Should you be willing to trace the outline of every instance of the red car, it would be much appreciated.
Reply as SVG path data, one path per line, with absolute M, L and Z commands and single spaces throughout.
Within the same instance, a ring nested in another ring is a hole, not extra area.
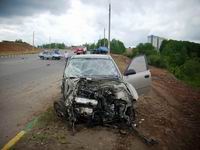
M 81 54 L 85 54 L 86 52 L 86 47 L 77 47 L 73 49 L 74 53 L 78 54 L 76 55 Z

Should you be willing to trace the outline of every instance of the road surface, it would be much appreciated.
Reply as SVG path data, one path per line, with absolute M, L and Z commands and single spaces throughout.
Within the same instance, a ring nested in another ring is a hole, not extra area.
M 60 89 L 61 80 L 62 74 L 64 68 L 65 60 L 40 60 L 37 55 L 33 54 L 35 55 L 19 56 L 12 58 L 0 58 L 0 120 L 0 147 L 1 147 L 14 136 L 22 129 L 24 128 L 25 124 L 29 121 L 36 115 L 44 111 L 51 105 Z

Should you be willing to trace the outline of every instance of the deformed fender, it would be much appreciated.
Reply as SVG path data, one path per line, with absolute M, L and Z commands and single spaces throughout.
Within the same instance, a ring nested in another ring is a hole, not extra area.
M 126 83 L 126 85 L 128 89 L 133 97 L 133 99 L 138 100 L 139 97 L 137 92 L 135 88 L 129 83 Z

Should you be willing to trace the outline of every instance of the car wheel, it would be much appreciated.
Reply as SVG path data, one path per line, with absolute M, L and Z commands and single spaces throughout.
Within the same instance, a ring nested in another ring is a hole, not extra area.
M 65 106 L 63 101 L 59 100 L 61 101 L 58 101 L 54 102 L 54 108 L 56 115 L 60 118 L 67 118 L 67 110 Z
M 134 108 L 130 107 L 128 107 L 126 112 L 126 116 L 127 114 L 130 118 L 130 125 L 134 123 L 136 118 L 135 113 L 135 112 Z

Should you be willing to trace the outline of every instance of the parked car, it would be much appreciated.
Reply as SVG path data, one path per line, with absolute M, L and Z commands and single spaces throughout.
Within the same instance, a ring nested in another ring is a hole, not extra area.
M 55 50 L 50 54 L 52 55 L 52 59 L 57 59 L 58 60 L 62 58 L 63 57 L 61 53 L 60 54 L 59 50 Z
M 56 59 L 58 60 L 62 58 L 62 54 L 57 50 L 53 50 L 55 51 L 44 51 L 40 53 L 39 52 L 39 57 L 42 59 L 53 59 L 51 60 Z
M 108 49 L 108 48 L 104 46 L 100 46 L 100 47 L 96 49 L 95 53 L 98 54 L 107 54 L 109 50 Z
M 119 69 L 114 61 L 110 55 L 87 54 L 85 55 L 75 55 L 70 58 L 66 64 L 63 75 L 61 90 L 63 95 L 63 99 L 59 101 L 54 102 L 54 109 L 58 117 L 64 118 L 69 121 L 72 126 L 72 129 L 74 129 L 74 124 L 80 120 L 84 120 L 90 125 L 110 125 L 112 124 L 121 126 L 122 122 L 128 126 L 132 126 L 135 120 L 135 105 L 138 99 L 138 95 L 145 94 L 150 89 L 151 81 L 151 74 L 149 70 L 147 64 L 145 55 L 138 56 L 133 59 L 122 76 Z
M 52 59 L 52 56 L 50 51 L 42 51 L 44 52 L 39 53 L 39 57 L 42 59 Z
M 85 47 L 80 46 L 82 47 L 76 47 L 73 49 L 74 53 L 78 55 L 81 54 L 86 54 L 87 50 L 87 48 Z

